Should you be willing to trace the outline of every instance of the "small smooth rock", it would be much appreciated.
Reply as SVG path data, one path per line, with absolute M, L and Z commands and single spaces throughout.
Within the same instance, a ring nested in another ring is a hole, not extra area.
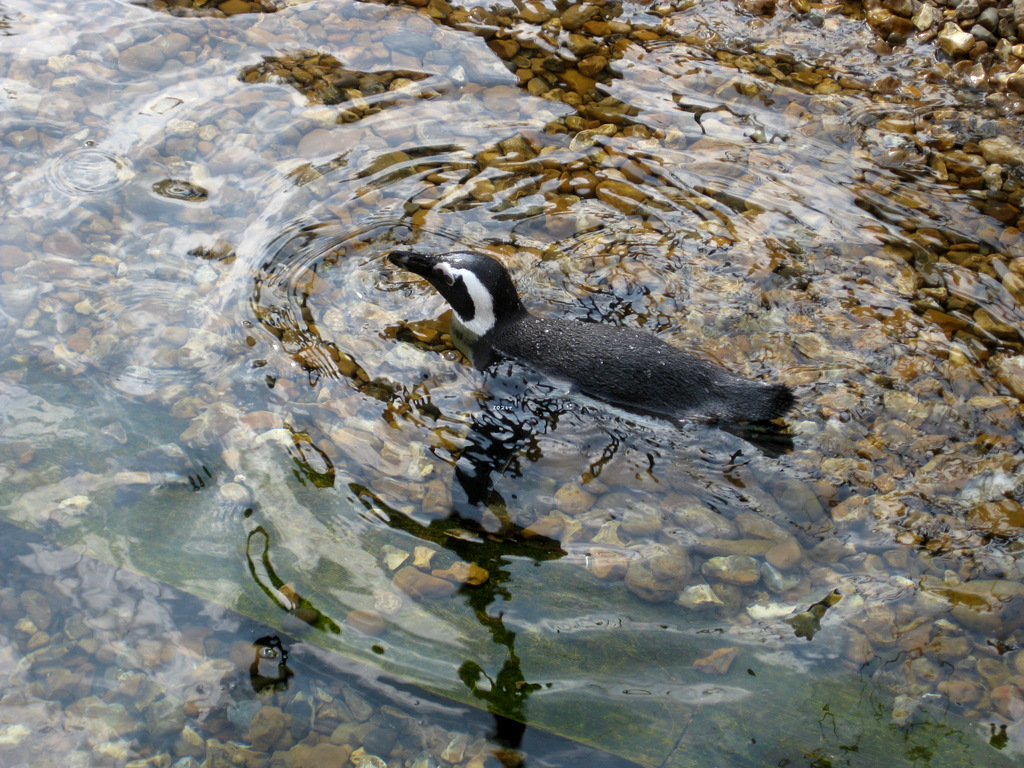
M 982 155 L 988 163 L 1016 166 L 1024 165 L 1024 145 L 1003 136 L 983 140 L 978 142 Z
M 967 56 L 975 42 L 974 36 L 963 30 L 956 23 L 946 22 L 939 34 L 939 44 L 943 51 L 949 55 L 955 57 Z
M 803 550 L 796 538 L 790 536 L 780 541 L 765 553 L 765 560 L 777 569 L 784 571 L 791 570 L 803 560 Z
M 627 587 L 631 592 L 647 602 L 662 602 L 673 599 L 685 585 L 692 572 L 692 566 L 686 551 L 681 548 L 656 547 L 645 556 L 631 561 L 626 572 L 625 579 Z
M 268 751 L 281 737 L 290 725 L 291 717 L 277 707 L 267 706 L 259 710 L 253 717 L 249 726 L 249 741 L 253 748 L 259 751 Z
M 475 586 L 485 583 L 489 577 L 488 571 L 480 566 L 462 561 L 458 561 L 452 564 L 448 569 L 431 571 L 432 575 L 452 582 L 456 584 L 468 584 Z
M 385 620 L 381 614 L 374 610 L 360 609 L 356 609 L 349 612 L 345 620 L 345 625 L 351 629 L 355 630 L 365 635 L 376 636 L 384 633 L 386 626 Z
M 727 673 L 732 663 L 739 654 L 739 650 L 733 646 L 729 648 L 719 648 L 707 656 L 697 660 L 693 664 L 695 669 L 706 674 L 712 674 L 723 675 Z
M 302 743 L 293 745 L 288 751 L 285 763 L 289 768 L 324 768 L 328 766 L 342 766 L 348 764 L 350 755 L 354 754 L 347 745 L 335 745 L 328 742 L 323 742 L 312 746 Z
M 1006 580 L 978 580 L 945 588 L 943 592 L 951 604 L 953 617 L 965 628 L 995 635 L 1001 637 L 1024 625 L 1024 585 L 1018 582 Z
M 738 535 L 737 527 L 734 522 L 694 500 L 690 502 L 684 502 L 671 511 L 676 523 L 700 536 L 716 539 L 735 539 Z
M 436 599 L 449 596 L 455 591 L 456 585 L 450 581 L 423 572 L 411 566 L 405 566 L 397 571 L 392 581 L 393 587 L 414 599 Z
M 921 32 L 931 29 L 935 24 L 939 16 L 935 8 L 927 3 L 922 3 L 919 9 L 912 16 L 911 20 L 917 30 Z
M 676 602 L 683 607 L 693 610 L 697 610 L 720 607 L 725 604 L 721 601 L 709 584 L 699 584 L 686 587 L 679 596 Z
M 652 505 L 644 503 L 634 503 L 619 513 L 620 521 L 620 528 L 623 532 L 632 537 L 648 537 L 656 535 L 661 529 L 663 524 L 662 513 Z
M 578 483 L 567 483 L 559 488 L 554 495 L 554 501 L 557 509 L 567 515 L 574 516 L 587 511 L 593 506 L 596 497 L 585 490 Z
M 966 521 L 969 526 L 989 535 L 1018 538 L 1024 531 L 1024 507 L 1012 499 L 1005 499 L 998 502 L 983 502 L 972 509 L 966 516 Z
M 144 43 L 128 47 L 118 55 L 118 65 L 122 70 L 134 72 L 152 72 L 161 68 L 165 60 L 164 54 L 157 45 L 150 43 Z
M 590 551 L 587 561 L 587 569 L 595 576 L 603 580 L 615 580 L 624 578 L 630 561 L 627 556 L 620 551 L 602 548 L 595 548 Z
M 752 557 L 741 555 L 729 555 L 709 558 L 702 567 L 702 573 L 705 577 L 740 586 L 748 586 L 757 583 L 760 579 L 760 569 L 758 561 Z

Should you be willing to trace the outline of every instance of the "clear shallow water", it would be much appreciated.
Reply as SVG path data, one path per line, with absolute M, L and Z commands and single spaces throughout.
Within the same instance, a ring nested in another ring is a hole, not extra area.
M 544 78 L 525 76 L 539 56 L 588 43 L 527 20 L 516 29 L 517 53 L 484 43 L 492 18 L 438 24 L 414 8 L 353 3 L 302 3 L 265 16 L 179 17 L 132 5 L 94 2 L 71 11 L 20 4 L 5 42 L 3 299 L 3 515 L 107 562 L 132 569 L 441 694 L 648 764 L 765 764 L 782 760 L 913 761 L 999 760 L 1019 747 L 1021 696 L 1019 521 L 1020 424 L 1016 369 L 1021 233 L 966 169 L 954 185 L 930 146 L 947 142 L 968 171 L 980 140 L 1020 130 L 1012 120 L 984 116 L 974 96 L 910 77 L 930 60 L 926 49 L 876 56 L 864 25 L 825 7 L 816 25 L 784 13 L 756 25 L 726 9 L 678 8 L 662 22 L 632 6 L 604 11 L 608 26 L 574 34 L 617 41 L 611 67 L 590 84 L 545 58 Z M 462 363 L 446 338 L 440 298 L 383 260 L 390 247 L 483 247 L 510 266 L 528 303 L 542 312 L 646 327 L 743 373 L 792 384 L 801 400 L 783 435 L 666 424 L 593 404 L 513 367 L 490 379 Z M 422 578 L 431 569 L 456 580 L 465 563 L 484 569 L 486 580 L 455 587 Z M 1020 168 L 1006 164 L 999 179 L 1010 187 Z

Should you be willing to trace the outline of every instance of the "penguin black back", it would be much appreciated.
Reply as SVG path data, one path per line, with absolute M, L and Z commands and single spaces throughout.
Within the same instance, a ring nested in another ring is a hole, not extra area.
M 540 318 L 529 313 L 521 302 L 507 270 L 493 258 L 470 252 L 436 255 L 394 251 L 388 256 L 392 262 L 427 279 L 452 306 L 454 317 L 468 333 L 471 343 L 489 359 L 491 350 L 526 363 L 547 374 L 567 379 L 583 392 L 610 402 L 667 416 L 734 422 L 770 420 L 784 415 L 796 400 L 788 386 L 749 380 L 669 344 L 649 333 L 627 328 L 570 320 Z

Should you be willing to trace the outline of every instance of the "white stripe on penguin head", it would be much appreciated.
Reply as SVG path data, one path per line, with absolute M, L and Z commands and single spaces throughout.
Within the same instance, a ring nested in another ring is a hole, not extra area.
M 495 318 L 493 308 L 493 298 L 490 292 L 473 271 L 465 269 L 453 268 L 449 264 L 441 263 L 436 267 L 453 283 L 460 278 L 474 306 L 474 317 L 468 321 L 456 312 L 461 323 L 470 332 L 481 337 L 495 326 Z

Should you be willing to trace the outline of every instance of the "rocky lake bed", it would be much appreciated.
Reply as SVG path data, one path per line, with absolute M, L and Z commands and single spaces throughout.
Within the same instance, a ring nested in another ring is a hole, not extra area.
M 0 578 L 0 754 L 9 764 L 429 768 L 586 759 L 653 765 L 873 764 L 1011 765 L 1024 749 L 1024 405 L 1024 4 L 1017 2 L 540 2 L 85 2 L 73 11 L 24 0 L 3 6 L 0 70 L 8 100 L 0 118 L 0 403 L 0 507 L 18 563 Z M 487 376 L 469 365 L 450 336 L 446 308 L 429 287 L 385 262 L 390 249 L 481 249 L 508 265 L 526 302 L 536 313 L 644 328 L 746 376 L 787 383 L 798 395 L 793 413 L 770 429 L 677 425 L 600 405 L 514 365 Z M 285 673 L 288 646 L 304 672 Z

